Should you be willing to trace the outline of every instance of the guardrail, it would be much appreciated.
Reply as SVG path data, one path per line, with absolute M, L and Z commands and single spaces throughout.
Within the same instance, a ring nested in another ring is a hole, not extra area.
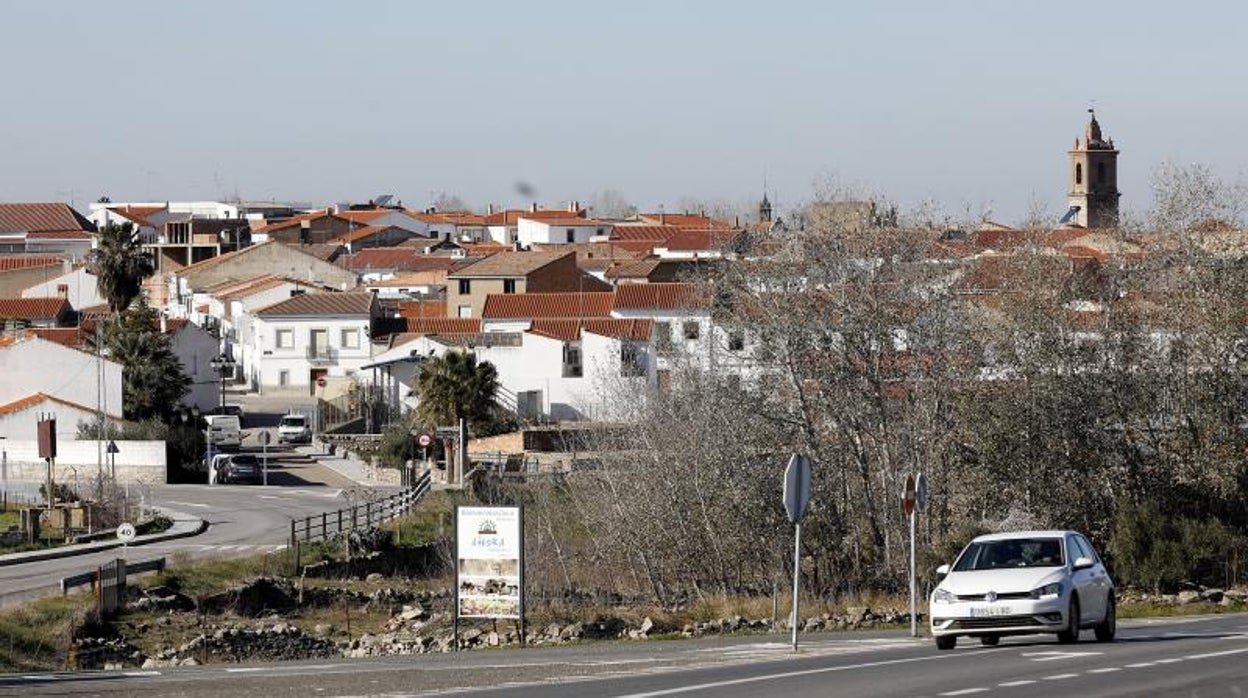
M 294 552 L 294 562 L 296 574 L 300 568 L 300 544 L 330 539 L 343 535 L 347 535 L 358 529 L 368 529 L 410 512 L 416 504 L 431 488 L 431 474 L 427 470 L 413 482 L 412 486 L 386 498 L 298 519 L 292 519 L 290 526 L 289 546 Z
M 65 577 L 60 580 L 60 587 L 63 595 L 67 594 L 69 589 L 90 584 L 94 585 L 99 580 L 100 574 L 100 568 L 80 574 Z M 126 574 L 133 574 L 164 571 L 166 564 L 166 559 L 162 557 L 145 561 L 126 564 Z

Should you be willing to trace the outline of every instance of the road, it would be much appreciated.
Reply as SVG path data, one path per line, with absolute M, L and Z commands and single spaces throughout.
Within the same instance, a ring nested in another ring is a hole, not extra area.
M 1034 698 L 1063 694 L 1085 697 L 1128 696 L 1227 696 L 1248 693 L 1248 613 L 1121 622 L 1118 643 L 1061 645 L 1046 638 L 1007 638 L 995 649 L 968 643 L 952 651 L 938 652 L 929 640 L 913 640 L 904 632 L 819 634 L 805 639 L 802 652 L 794 656 L 780 636 L 673 641 L 590 643 L 575 646 L 374 659 L 192 667 L 171 669 L 0 676 L 0 695 L 71 695 L 184 696 L 190 698 L 224 695 L 305 696 L 387 696 L 464 694 L 483 697 L 596 696 L 620 698 L 655 698 L 659 696 L 878 696 L 915 697 L 992 696 Z
M 193 559 L 230 556 L 243 556 L 276 551 L 285 547 L 291 519 L 337 509 L 348 504 L 344 493 L 353 490 L 353 483 L 311 460 L 297 457 L 290 450 L 273 448 L 268 452 L 272 463 L 268 487 L 243 485 L 164 485 L 151 487 L 151 504 L 198 516 L 209 523 L 208 530 L 198 536 L 128 548 L 127 559 L 138 560 L 181 554 Z M 0 606 L 59 592 L 59 578 L 83 572 L 121 555 L 119 548 L 92 554 L 0 567 Z M 253 444 L 244 444 L 251 451 Z

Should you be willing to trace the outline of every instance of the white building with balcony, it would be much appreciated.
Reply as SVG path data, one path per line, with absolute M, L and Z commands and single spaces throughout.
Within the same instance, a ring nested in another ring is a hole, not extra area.
M 327 389 L 340 388 L 354 380 L 361 367 L 372 362 L 371 338 L 374 324 L 381 316 L 380 304 L 370 292 L 300 294 L 255 310 L 252 337 L 247 351 L 251 357 L 251 375 L 246 377 L 262 392 L 284 392 L 320 395 Z

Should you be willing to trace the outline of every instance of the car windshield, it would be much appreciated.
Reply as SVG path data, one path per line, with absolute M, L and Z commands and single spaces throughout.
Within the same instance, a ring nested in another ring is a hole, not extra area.
M 252 466 L 256 465 L 258 461 L 255 456 L 243 454 L 232 456 L 231 463 L 235 465 Z
M 1060 538 L 1020 538 L 972 542 L 958 559 L 953 568 L 954 572 L 974 571 L 1009 568 L 1052 567 L 1064 565 Z
M 300 416 L 288 416 L 282 418 L 281 426 L 294 427 L 303 427 L 305 424 L 305 419 Z

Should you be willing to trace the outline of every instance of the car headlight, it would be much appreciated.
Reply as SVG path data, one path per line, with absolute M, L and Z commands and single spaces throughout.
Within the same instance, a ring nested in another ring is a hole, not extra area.
M 1056 598 L 1060 596 L 1062 592 L 1062 582 L 1054 582 L 1032 590 L 1030 593 L 1030 599 L 1047 599 Z
M 932 603 L 952 603 L 957 601 L 957 596 L 945 589 L 941 588 L 937 588 L 932 595 Z

